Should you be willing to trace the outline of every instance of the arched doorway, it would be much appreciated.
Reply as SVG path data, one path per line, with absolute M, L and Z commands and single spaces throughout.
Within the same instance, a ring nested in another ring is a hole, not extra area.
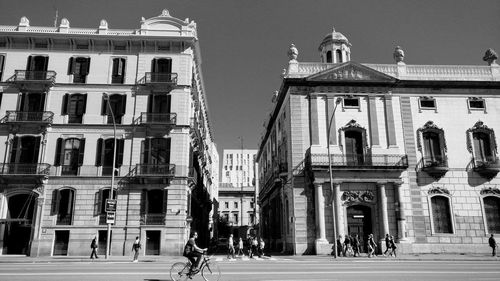
M 10 196 L 7 200 L 7 211 L 4 219 L 5 225 L 3 233 L 3 254 L 15 254 L 28 255 L 31 240 L 35 206 L 36 206 L 36 196 L 33 192 L 28 194 L 18 194 Z
M 347 213 L 348 233 L 354 237 L 356 234 L 359 235 L 360 243 L 360 251 L 365 252 L 367 251 L 366 246 L 367 237 L 372 231 L 371 208 L 367 206 L 361 205 L 354 205 L 347 208 Z

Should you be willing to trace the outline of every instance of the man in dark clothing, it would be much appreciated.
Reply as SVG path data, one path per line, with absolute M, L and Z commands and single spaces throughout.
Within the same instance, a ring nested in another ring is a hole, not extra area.
M 489 239 L 489 245 L 492 249 L 492 256 L 495 257 L 496 255 L 496 249 L 498 246 L 494 237 L 494 233 L 493 235 L 492 233 Z
M 339 237 L 337 239 L 337 256 L 340 257 L 343 251 L 341 250 L 343 249 L 342 244 L 342 237 L 340 234 Z
M 387 254 L 391 249 L 391 245 L 390 238 L 389 234 L 386 234 L 385 238 L 386 250 L 384 251 L 383 256 L 386 256 Z
M 191 263 L 190 272 L 191 273 L 196 271 L 203 252 L 207 251 L 207 248 L 202 249 L 197 246 L 195 240 L 198 236 L 197 232 L 190 233 L 190 237 L 184 248 L 184 256 L 188 258 L 189 259 Z
M 357 234 L 353 237 L 352 241 L 352 245 L 354 254 L 354 257 L 359 256 L 360 253 L 359 252 L 360 241 L 359 240 L 359 235 Z
M 92 241 L 90 246 L 92 250 L 90 257 L 90 259 L 94 259 L 94 255 L 96 259 L 97 257 L 98 259 L 97 252 L 97 247 L 98 249 L 96 237 L 94 237 Z

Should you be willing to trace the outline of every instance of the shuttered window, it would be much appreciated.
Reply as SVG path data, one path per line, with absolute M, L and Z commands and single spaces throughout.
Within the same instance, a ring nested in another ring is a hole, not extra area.
M 484 201 L 484 207 L 486 218 L 488 233 L 500 233 L 500 198 L 498 197 L 492 196 L 488 196 L 483 199 Z
M 434 231 L 436 233 L 453 233 L 452 226 L 451 215 L 449 201 L 448 197 L 442 196 L 434 196 L 431 198 L 432 212 Z

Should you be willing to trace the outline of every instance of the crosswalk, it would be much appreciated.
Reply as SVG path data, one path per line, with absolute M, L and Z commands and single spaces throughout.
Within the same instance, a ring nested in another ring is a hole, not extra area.
M 224 256 L 219 256 L 214 259 L 218 262 L 227 262 L 246 261 L 261 261 L 265 260 L 276 261 L 284 260 L 283 261 L 291 260 L 292 259 L 282 258 L 276 257 L 262 256 L 261 257 L 255 256 L 251 258 L 248 256 L 237 256 L 233 259 L 234 258 L 228 258 Z

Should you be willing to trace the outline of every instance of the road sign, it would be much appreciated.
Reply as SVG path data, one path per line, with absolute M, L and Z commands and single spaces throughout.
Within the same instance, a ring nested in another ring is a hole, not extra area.
M 105 211 L 108 212 L 116 212 L 117 199 L 106 199 Z
M 115 222 L 115 212 L 107 212 L 106 221 L 107 224 L 114 224 Z

